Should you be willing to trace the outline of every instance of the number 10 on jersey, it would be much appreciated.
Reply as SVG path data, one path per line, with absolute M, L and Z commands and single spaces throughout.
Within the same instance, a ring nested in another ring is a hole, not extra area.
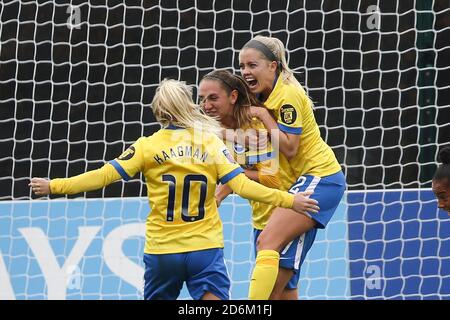
M 181 217 L 183 221 L 188 222 L 192 222 L 200 220 L 204 218 L 205 212 L 205 208 L 204 208 L 207 190 L 207 180 L 206 176 L 199 174 L 190 174 L 185 176 L 182 187 L 182 204 L 181 202 L 182 209 L 182 213 Z M 162 177 L 162 181 L 167 182 L 169 187 L 167 210 L 167 221 L 174 221 L 174 211 L 176 203 L 175 197 L 177 185 L 177 181 L 175 176 L 168 174 L 163 174 Z M 189 207 L 191 184 L 193 182 L 200 182 L 200 195 L 198 201 L 198 210 L 197 215 L 193 215 L 189 213 Z

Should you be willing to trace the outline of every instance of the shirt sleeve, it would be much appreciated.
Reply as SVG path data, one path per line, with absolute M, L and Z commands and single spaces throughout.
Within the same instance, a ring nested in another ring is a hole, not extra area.
M 280 188 L 281 184 L 281 181 L 279 175 L 279 171 L 276 169 L 277 167 L 274 159 L 265 161 L 256 164 L 255 167 L 258 173 L 258 179 L 260 183 L 268 187 L 273 188 Z
M 256 169 L 258 176 L 258 181 L 262 184 L 268 187 L 273 188 L 279 188 L 281 184 L 278 172 L 278 166 L 274 151 L 270 139 L 264 139 L 265 145 L 259 145 L 251 147 L 246 153 L 246 165 L 252 166 L 252 169 Z M 263 135 L 267 135 L 267 131 L 263 124 L 261 123 L 262 128 L 258 128 L 259 122 L 254 125 L 256 129 L 263 132 Z
M 310 107 L 310 99 L 306 95 L 306 93 L 303 88 L 289 88 L 287 93 L 278 112 L 277 119 L 279 129 L 284 132 L 299 135 L 302 133 L 303 129 L 302 108 L 305 107 Z
M 143 138 L 140 138 L 132 145 L 127 149 L 117 158 L 109 162 L 117 171 L 124 180 L 128 181 L 139 172 L 144 171 L 144 165 L 143 146 L 144 142 Z
M 229 150 L 225 145 L 218 137 L 214 137 L 210 142 L 210 145 L 208 145 L 208 149 L 212 151 L 212 155 L 214 164 L 216 168 L 218 176 L 218 180 L 223 184 L 227 183 L 231 179 L 235 177 L 239 174 L 244 172 L 240 165 L 236 162 Z
M 294 195 L 287 192 L 285 192 L 275 189 L 268 188 L 256 182 L 249 179 L 243 174 L 238 174 L 233 178 L 228 181 L 228 184 L 233 191 L 238 194 L 242 197 L 255 201 L 280 207 L 287 208 L 292 208 L 294 201 Z
M 268 137 L 266 140 L 262 140 L 266 144 L 262 144 L 259 140 L 257 145 L 250 144 L 245 153 L 246 157 L 246 165 L 253 165 L 274 158 L 275 154 L 271 143 Z M 257 128 L 253 130 L 258 130 L 258 135 L 269 137 L 267 130 L 263 127 L 264 128 Z M 263 124 L 260 125 L 265 126 Z
M 85 192 L 99 189 L 104 187 L 110 184 L 115 181 L 120 179 L 120 175 L 114 168 L 111 164 L 107 163 L 102 167 L 96 170 L 89 171 L 85 173 L 69 178 L 62 178 L 52 179 L 50 182 L 50 186 L 51 194 L 76 194 L 81 192 Z

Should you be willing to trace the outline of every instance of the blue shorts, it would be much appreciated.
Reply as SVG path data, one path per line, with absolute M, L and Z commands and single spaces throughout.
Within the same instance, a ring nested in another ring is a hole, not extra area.
M 144 287 L 144 299 L 149 300 L 177 300 L 184 282 L 186 282 L 187 288 L 191 296 L 195 300 L 199 300 L 206 292 L 210 292 L 223 300 L 228 300 L 230 295 L 230 282 L 224 259 L 222 248 L 216 248 L 183 253 L 167 254 L 144 254 L 145 273 L 144 278 L 145 282 Z
M 294 194 L 304 191 L 311 191 L 315 192 L 309 197 L 318 201 L 318 205 L 320 208 L 319 213 L 311 214 L 310 217 L 317 222 L 316 228 L 325 228 L 338 206 L 344 194 L 346 186 L 345 177 L 341 170 L 340 172 L 324 177 L 317 177 L 309 175 L 300 176 L 287 192 Z
M 305 191 L 314 191 L 310 198 L 317 200 L 320 210 L 318 213 L 309 215 L 316 223 L 316 227 L 290 242 L 280 253 L 280 261 L 279 266 L 286 269 L 292 269 L 294 273 L 287 286 L 288 289 L 292 289 L 297 288 L 301 266 L 316 237 L 317 228 L 325 228 L 332 217 L 342 198 L 346 187 L 345 177 L 341 170 L 338 173 L 324 177 L 318 177 L 307 175 L 299 177 L 289 190 L 290 193 L 294 194 Z M 256 252 L 256 241 L 261 231 L 254 229 L 254 247 Z

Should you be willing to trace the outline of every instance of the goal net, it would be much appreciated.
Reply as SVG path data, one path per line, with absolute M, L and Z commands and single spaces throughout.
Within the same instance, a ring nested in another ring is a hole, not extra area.
M 448 299 L 450 295 L 450 226 L 447 214 L 439 210 L 430 188 L 439 150 L 450 142 L 450 34 L 448 1 L 433 0 L 399 1 L 229 0 L 217 1 L 195 0 L 152 0 L 30 1 L 4 0 L 0 5 L 0 212 L 0 298 L 116 298 L 129 299 L 140 298 L 143 248 L 142 225 L 148 213 L 146 190 L 142 178 L 113 184 L 102 190 L 45 201 L 35 201 L 27 185 L 30 177 L 67 177 L 97 168 L 118 155 L 140 136 L 152 134 L 160 128 L 149 107 L 158 83 L 166 77 L 184 80 L 196 87 L 204 74 L 217 68 L 226 68 L 238 73 L 238 50 L 257 33 L 282 39 L 287 48 L 289 64 L 315 103 L 315 116 L 324 139 L 334 150 L 347 178 L 348 192 L 327 229 L 321 231 L 302 269 L 299 293 L 301 299 Z M 254 259 L 249 204 L 233 195 L 223 203 L 220 210 L 224 223 L 226 261 L 232 280 L 231 297 L 245 300 Z M 106 256 L 119 250 L 119 256 Z M 181 298 L 189 297 L 184 290 Z

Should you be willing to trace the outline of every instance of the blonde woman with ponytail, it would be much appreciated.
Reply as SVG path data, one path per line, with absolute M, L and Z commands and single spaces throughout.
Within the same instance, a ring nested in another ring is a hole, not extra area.
M 148 137 L 141 137 L 118 157 L 98 169 L 71 178 L 53 179 L 32 178 L 29 184 L 35 194 L 39 195 L 58 194 L 74 194 L 99 189 L 121 178 L 128 180 L 141 171 L 145 177 L 151 211 L 147 218 L 144 257 L 145 270 L 144 277 L 144 299 L 176 300 L 185 282 L 192 299 L 229 299 L 230 282 L 223 257 L 223 231 L 214 196 L 217 182 L 226 183 L 237 193 L 246 198 L 293 209 L 300 213 L 317 211 L 316 201 L 307 198 L 302 195 L 294 196 L 288 193 L 267 188 L 248 179 L 238 164 L 233 161 L 227 148 L 216 134 L 221 131 L 220 124 L 215 120 L 203 114 L 199 106 L 193 103 L 191 88 L 183 82 L 172 80 L 164 80 L 157 89 L 152 104 L 152 108 L 156 118 L 162 125 L 162 129 Z
M 252 108 L 252 115 L 261 120 L 271 135 L 273 141 L 279 141 L 279 151 L 289 160 L 280 164 L 281 170 L 294 173 L 287 179 L 289 193 L 295 194 L 306 191 L 315 192 L 309 197 L 318 200 L 320 209 L 319 213 L 299 215 L 289 209 L 277 208 L 273 211 L 263 230 L 256 234 L 257 257 L 249 290 L 249 298 L 258 300 L 269 299 L 298 299 L 298 285 L 300 269 L 307 253 L 313 244 L 318 228 L 325 228 L 339 204 L 346 186 L 344 174 L 332 150 L 322 139 L 313 112 L 313 104 L 287 64 L 285 48 L 281 40 L 271 37 L 257 36 L 245 44 L 241 50 L 239 58 L 241 74 L 259 101 L 263 102 L 266 108 Z

